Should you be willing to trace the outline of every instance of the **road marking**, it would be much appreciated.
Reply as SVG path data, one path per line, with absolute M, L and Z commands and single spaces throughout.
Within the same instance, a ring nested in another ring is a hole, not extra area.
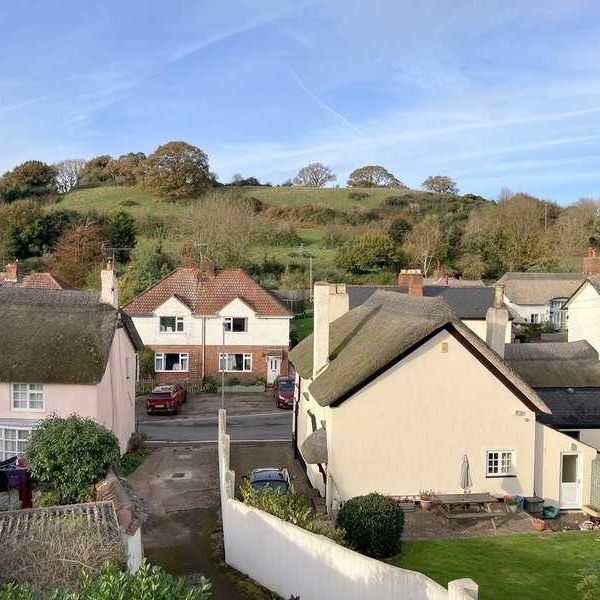
M 154 445 L 177 444 L 217 444 L 217 440 L 145 440 L 143 445 Z M 278 439 L 246 439 L 244 440 L 230 439 L 230 444 L 241 443 L 288 443 L 292 441 L 291 438 L 280 438 Z

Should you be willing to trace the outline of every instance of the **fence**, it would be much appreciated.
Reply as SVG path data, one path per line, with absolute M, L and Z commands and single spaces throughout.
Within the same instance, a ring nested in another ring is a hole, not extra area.
M 265 383 L 247 384 L 241 384 L 229 385 L 225 384 L 225 393 L 264 393 L 266 389 Z M 156 386 L 162 384 L 152 379 L 145 379 L 136 382 L 136 395 L 147 394 L 151 392 Z M 192 382 L 179 382 L 179 384 L 187 390 L 191 394 L 200 394 L 202 391 L 202 383 Z M 218 385 L 217 390 L 220 391 L 220 385 Z
M 365 556 L 339 545 L 328 538 L 309 532 L 253 507 L 247 506 L 234 498 L 235 473 L 229 469 L 230 459 L 230 441 L 226 431 L 226 412 L 219 410 L 218 454 L 222 517 L 226 563 L 284 598 L 296 596 L 304 600 L 317 600 L 325 598 L 341 598 L 348 600 L 477 600 L 479 587 L 471 580 L 463 579 L 450 582 L 447 589 L 420 573 L 398 568 Z

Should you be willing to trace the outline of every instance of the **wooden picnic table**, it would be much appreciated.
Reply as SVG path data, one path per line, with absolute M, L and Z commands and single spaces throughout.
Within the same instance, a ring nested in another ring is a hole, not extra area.
M 489 493 L 474 493 L 472 494 L 439 494 L 434 497 L 440 510 L 445 517 L 450 520 L 490 519 L 494 530 L 496 529 L 496 519 L 507 516 L 507 513 L 503 512 L 493 511 L 492 506 L 500 501 Z M 477 507 L 475 511 L 469 511 L 470 506 Z M 462 509 L 457 512 L 452 509 Z

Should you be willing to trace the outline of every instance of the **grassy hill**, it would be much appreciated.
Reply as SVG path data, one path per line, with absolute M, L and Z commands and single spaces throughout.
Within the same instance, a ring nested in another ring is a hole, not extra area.
M 317 189 L 308 188 L 239 187 L 216 189 L 217 193 L 235 193 L 252 200 L 261 207 L 255 217 L 277 225 L 287 224 L 293 227 L 298 237 L 291 245 L 279 245 L 264 242 L 255 244 L 248 259 L 256 262 L 272 260 L 284 265 L 297 264 L 308 266 L 307 252 L 312 256 L 315 273 L 326 275 L 335 269 L 334 258 L 338 249 L 330 238 L 335 234 L 343 240 L 370 230 L 387 231 L 390 222 L 397 217 L 405 218 L 414 224 L 430 214 L 437 214 L 443 227 L 464 223 L 473 208 L 486 202 L 483 198 L 472 196 L 450 196 L 410 190 L 382 188 L 357 189 L 339 188 Z M 166 202 L 145 191 L 126 187 L 100 187 L 77 190 L 63 196 L 56 207 L 84 212 L 96 211 L 102 213 L 119 209 L 129 211 L 138 220 L 140 242 L 152 236 L 150 225 L 161 219 L 175 233 L 180 216 L 190 202 Z M 164 241 L 166 248 L 174 252 L 178 251 L 172 235 L 166 235 Z M 377 281 L 393 282 L 394 273 L 377 273 Z M 362 278 L 371 281 L 374 275 Z

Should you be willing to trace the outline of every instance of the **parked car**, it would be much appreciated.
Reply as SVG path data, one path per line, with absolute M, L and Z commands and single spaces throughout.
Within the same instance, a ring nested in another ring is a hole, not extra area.
M 268 488 L 277 490 L 284 494 L 292 493 L 294 491 L 293 487 L 292 480 L 287 469 L 271 468 L 260 468 L 252 471 L 243 478 L 248 481 L 253 489 L 260 490 Z
M 294 377 L 280 376 L 275 381 L 273 385 L 273 395 L 277 408 L 293 408 L 295 385 Z
M 187 401 L 187 390 L 177 384 L 171 385 L 161 385 L 154 388 L 151 393 L 146 399 L 146 404 L 147 414 L 154 414 L 160 412 L 173 414 L 177 414 L 181 405 Z

